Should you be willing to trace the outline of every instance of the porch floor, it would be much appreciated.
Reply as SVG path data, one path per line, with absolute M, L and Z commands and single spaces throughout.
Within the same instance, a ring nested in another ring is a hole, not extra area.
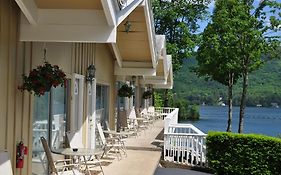
M 103 168 L 105 175 L 154 175 L 155 170 L 158 166 L 161 156 L 161 148 L 158 147 L 163 141 L 160 140 L 161 133 L 163 129 L 164 125 L 164 120 L 159 120 L 154 122 L 154 126 L 150 126 L 149 128 L 144 131 L 141 131 L 140 135 L 136 136 L 132 136 L 126 139 L 127 153 L 127 157 L 123 156 L 121 160 L 118 161 L 117 159 L 111 160 L 112 163 L 107 166 L 103 166 Z M 109 161 L 106 158 L 105 161 Z
M 140 132 L 140 135 L 136 136 L 133 136 L 126 139 L 126 145 L 128 149 L 139 150 L 156 150 L 161 151 L 161 150 L 160 146 L 163 144 L 164 136 L 163 134 L 164 130 L 164 120 L 158 120 L 154 122 L 154 125 L 150 125 L 147 129 Z
M 103 166 L 104 174 L 107 175 L 154 175 L 155 170 L 158 166 L 161 155 L 161 151 L 153 151 L 133 150 L 127 150 L 127 157 L 123 158 L 119 161 L 115 159 L 113 161 L 110 165 L 106 166 Z

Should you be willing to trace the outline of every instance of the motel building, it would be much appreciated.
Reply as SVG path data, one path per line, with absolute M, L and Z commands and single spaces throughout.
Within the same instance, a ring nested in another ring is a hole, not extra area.
M 151 0 L 5 0 L 0 0 L 0 75 L 1 79 L 0 88 L 0 150 L 5 150 L 8 154 L 13 175 L 41 175 L 46 174 L 47 163 L 40 139 L 41 136 L 45 137 L 51 149 L 59 149 L 67 146 L 66 131 L 75 131 L 81 136 L 79 141 L 88 148 L 95 148 L 100 146 L 96 125 L 99 122 L 104 129 L 109 128 L 113 131 L 119 126 L 119 122 L 131 111 L 152 106 L 152 99 L 142 99 L 143 92 L 154 89 L 171 89 L 173 85 L 172 56 L 166 53 L 166 43 L 164 35 L 156 35 L 154 26 Z M 30 71 L 45 63 L 56 65 L 66 74 L 65 87 L 58 86 L 39 96 L 18 89 L 23 83 L 23 74 L 28 76 Z M 22 169 L 17 167 L 17 146 L 21 141 L 27 148 Z M 118 89 L 125 84 L 134 88 L 134 94 L 131 98 L 118 96 Z M 58 155 L 55 159 L 64 157 Z

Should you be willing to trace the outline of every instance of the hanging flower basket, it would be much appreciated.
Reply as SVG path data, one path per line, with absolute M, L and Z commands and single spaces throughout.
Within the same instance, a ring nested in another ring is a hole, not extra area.
M 26 90 L 31 93 L 33 93 L 38 96 L 44 95 L 46 93 L 44 92 L 49 92 L 52 87 L 56 87 L 60 85 L 63 87 L 64 85 L 65 87 L 66 76 L 64 72 L 56 65 L 53 66 L 47 62 L 45 62 L 44 65 L 39 66 L 35 69 L 31 70 L 28 76 L 24 75 L 23 76 L 23 84 L 17 88 L 21 90 L 21 91 Z
M 152 91 L 148 90 L 144 92 L 142 96 L 143 99 L 148 99 L 152 97 Z
M 134 94 L 133 90 L 134 89 L 126 84 L 125 84 L 123 85 L 122 86 L 118 91 L 118 96 L 121 97 L 129 97 L 129 98 Z

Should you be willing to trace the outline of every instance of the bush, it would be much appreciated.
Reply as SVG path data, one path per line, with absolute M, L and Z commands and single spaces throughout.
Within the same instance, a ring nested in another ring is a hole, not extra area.
M 188 108 L 188 114 L 187 118 L 193 120 L 198 120 L 200 115 L 199 114 L 199 106 L 197 105 L 190 105 Z
M 163 99 L 160 94 L 159 92 L 154 91 L 154 106 L 157 107 L 163 107 Z
M 185 119 L 195 120 L 199 119 L 199 109 L 198 105 L 193 105 L 189 104 L 187 100 L 185 99 L 176 99 L 174 103 L 174 105 L 173 107 L 179 108 L 179 113 L 178 115 L 180 120 L 187 120 Z
M 209 132 L 207 138 L 207 156 L 210 168 L 213 169 L 214 173 L 218 175 L 281 175 L 281 139 L 276 138 L 267 136 L 252 134 L 239 134 L 219 132 Z

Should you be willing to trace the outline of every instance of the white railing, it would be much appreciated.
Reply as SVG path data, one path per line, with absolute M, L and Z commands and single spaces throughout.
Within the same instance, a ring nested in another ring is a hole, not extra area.
M 180 163 L 185 164 L 192 166 L 207 166 L 206 156 L 205 135 L 187 134 L 183 134 L 177 133 L 175 134 L 171 133 L 167 133 L 169 134 L 165 134 L 164 139 L 165 144 L 164 145 L 164 160 L 169 161 L 176 163 Z
M 177 108 L 163 107 L 155 107 L 155 112 L 159 113 L 160 114 L 165 117 Z
M 197 128 L 191 124 L 178 124 L 178 114 L 179 108 L 169 108 L 174 110 L 166 115 L 165 119 L 164 138 L 164 160 L 176 163 L 185 164 L 192 166 L 200 166 L 202 167 L 207 166 L 206 153 L 206 134 L 201 131 Z
M 167 115 L 164 119 L 164 133 L 167 133 L 170 125 L 175 124 L 179 123 L 178 122 L 178 113 L 179 109 L 177 108 L 173 108 L 173 111 L 167 114 Z

